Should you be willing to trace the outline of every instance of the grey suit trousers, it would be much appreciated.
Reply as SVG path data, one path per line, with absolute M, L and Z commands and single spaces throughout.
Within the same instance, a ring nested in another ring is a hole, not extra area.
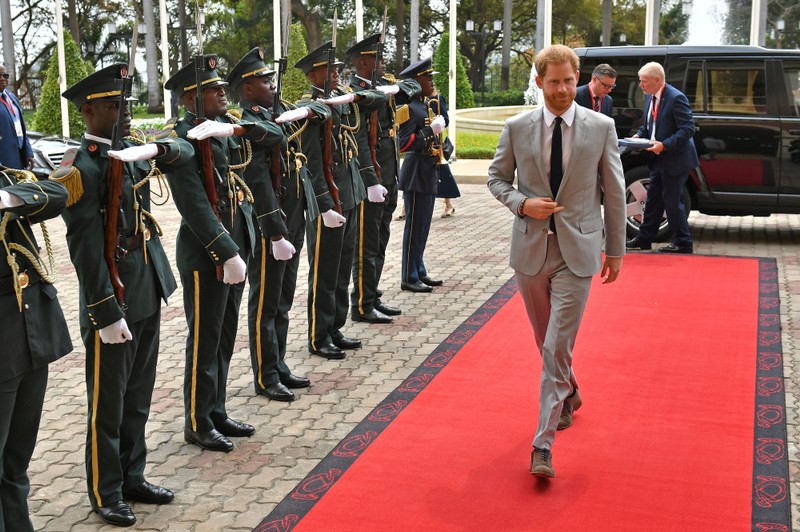
M 589 294 L 592 276 L 581 277 L 574 274 L 567 266 L 562 256 L 556 235 L 550 234 L 547 243 L 547 256 L 542 268 L 536 275 L 530 276 L 516 270 L 516 277 L 542 359 L 538 424 L 533 446 L 539 449 L 551 449 L 564 401 L 577 385 L 572 368 L 572 351 Z

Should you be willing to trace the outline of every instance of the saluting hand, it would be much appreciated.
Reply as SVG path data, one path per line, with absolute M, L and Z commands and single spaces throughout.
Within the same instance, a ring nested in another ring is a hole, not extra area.
M 285 111 L 276 118 L 275 122 L 279 124 L 287 122 L 292 122 L 303 119 L 309 116 L 310 112 L 311 112 L 309 108 L 305 107 L 298 107 L 298 108 L 290 110 Z
M 350 103 L 355 100 L 355 93 L 347 93 L 342 95 L 320 100 L 324 103 L 328 105 L 342 105 Z
M 377 90 L 387 95 L 393 95 L 398 93 L 400 89 L 398 85 L 393 84 L 391 85 L 381 85 L 376 87 Z
M 153 143 L 148 143 L 140 146 L 133 146 L 120 150 L 108 150 L 108 156 L 125 162 L 145 160 L 151 159 L 158 154 L 158 146 Z
M 234 135 L 235 128 L 233 124 L 211 120 L 207 120 L 191 129 L 187 133 L 187 138 L 198 140 L 203 140 L 210 137 L 228 137 Z
M 11 194 L 4 190 L 0 190 L 0 209 L 16 207 L 23 205 L 23 200 L 18 196 L 14 194 Z
M 123 343 L 126 341 L 132 340 L 132 334 L 129 329 L 126 320 L 123 318 L 116 322 L 99 330 L 99 334 L 101 341 L 105 344 L 118 344 Z

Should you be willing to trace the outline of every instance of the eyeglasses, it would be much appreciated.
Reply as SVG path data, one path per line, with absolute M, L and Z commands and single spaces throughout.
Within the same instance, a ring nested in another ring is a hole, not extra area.
M 2 73 L 0 76 L 1 77 L 4 79 L 8 79 L 10 78 L 10 74 L 8 73 Z
M 617 86 L 616 83 L 610 84 L 603 83 L 596 75 L 595 78 L 606 90 L 612 90 Z

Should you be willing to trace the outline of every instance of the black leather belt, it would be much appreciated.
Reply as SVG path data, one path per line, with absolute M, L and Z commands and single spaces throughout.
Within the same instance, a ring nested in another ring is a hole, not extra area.
M 141 247 L 143 243 L 151 238 L 152 231 L 154 230 L 153 224 L 146 225 L 146 226 L 144 231 L 134 235 L 125 238 L 125 247 L 124 245 L 126 251 L 132 251 Z
M 34 268 L 18 273 L 19 285 L 23 290 L 28 287 L 36 283 L 40 280 L 40 275 Z M 11 276 L 0 279 L 0 295 L 5 295 L 14 293 L 15 291 L 13 279 Z

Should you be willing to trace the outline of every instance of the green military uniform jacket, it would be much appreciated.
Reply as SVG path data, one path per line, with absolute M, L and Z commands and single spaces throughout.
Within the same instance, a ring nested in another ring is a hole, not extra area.
M 360 175 L 358 159 L 358 144 L 353 134 L 354 126 L 361 117 L 356 103 L 330 106 L 333 122 L 333 149 L 332 157 L 334 182 L 338 188 L 342 212 L 351 210 L 366 198 L 366 192 Z M 323 158 L 324 127 L 322 123 L 304 131 L 303 145 L 311 173 L 316 176 L 323 176 L 324 190 L 315 190 L 319 209 L 323 213 L 335 207 L 324 179 Z M 306 106 L 323 96 L 323 90 L 313 86 L 310 91 L 305 93 L 298 102 L 298 106 Z M 338 94 L 335 90 L 331 96 L 352 92 L 349 88 L 339 86 Z
M 387 96 L 378 90 L 369 90 L 369 83 L 355 75 L 351 77 L 349 88 L 361 98 L 356 102 L 358 114 L 352 113 L 347 116 L 348 124 L 352 129 L 358 148 L 358 159 L 361 178 L 365 188 L 382 183 L 373 164 L 371 151 L 369 147 L 369 121 L 372 113 L 385 106 L 388 101 Z M 376 143 L 376 160 L 379 147 Z
M 67 242 L 80 284 L 80 326 L 99 330 L 124 318 L 129 323 L 135 323 L 159 311 L 161 298 L 165 301 L 176 290 L 176 283 L 160 239 L 160 228 L 151 214 L 150 183 L 148 177 L 152 169 L 148 161 L 123 162 L 123 181 L 118 226 L 117 269 L 124 288 L 124 306 L 117 301 L 104 254 L 105 222 L 107 202 L 106 172 L 109 164 L 108 151 L 111 145 L 84 137 L 72 164 L 74 171 L 60 178 L 70 190 L 69 205 L 62 214 L 67 226 Z M 166 152 L 154 159 L 159 168 L 166 172 L 172 171 L 187 163 L 193 157 L 194 149 L 182 139 L 165 139 L 157 142 Z M 121 149 L 132 146 L 134 142 L 123 138 Z
M 254 197 L 254 209 L 259 228 L 266 239 L 275 236 L 284 235 L 288 233 L 279 198 L 273 186 L 271 174 L 272 154 L 276 145 L 282 145 L 278 150 L 284 150 L 287 144 L 284 129 L 272 121 L 270 110 L 250 101 L 241 101 L 242 119 L 249 122 L 259 122 L 266 128 L 269 134 L 265 143 L 252 146 L 252 162 L 246 167 L 244 177 Z M 280 194 L 283 178 L 282 176 L 279 180 L 279 187 L 278 194 Z M 280 174 L 285 175 L 283 166 Z
M 0 383 L 45 365 L 69 353 L 72 349 L 69 332 L 57 298 L 57 291 L 54 285 L 39 278 L 28 258 L 21 252 L 12 249 L 20 272 L 27 276 L 28 286 L 21 288 L 22 310 L 18 304 L 6 246 L 20 246 L 34 257 L 38 257 L 38 245 L 30 225 L 58 216 L 66 205 L 67 191 L 63 185 L 50 181 L 16 183 L 16 179 L 4 173 L 0 173 L 0 187 L 22 199 L 23 205 L 4 209 L 0 213 L 8 218 L 4 233 L 0 236 L 6 245 L 0 246 L 0 311 L 3 317 L 3 325 L 0 329 L 0 343 L 3 353 L 0 357 Z
M 216 178 L 219 218 L 214 213 L 205 192 L 200 163 L 200 154 L 195 140 L 190 140 L 197 153 L 180 172 L 171 172 L 167 176 L 175 203 L 182 217 L 177 239 L 176 250 L 177 267 L 182 271 L 212 271 L 238 252 L 245 261 L 253 247 L 256 237 L 252 219 L 252 206 L 242 185 L 244 164 L 247 160 L 245 139 L 258 146 L 269 142 L 270 134 L 265 125 L 259 123 L 241 122 L 248 130 L 244 137 L 210 138 Z M 174 134 L 183 139 L 194 126 L 195 114 L 186 111 L 185 116 L 174 125 Z M 238 242 L 232 231 L 235 226 L 238 233 L 242 223 L 243 237 Z M 233 124 L 236 119 L 226 115 L 215 120 Z M 236 176 L 236 184 L 229 187 L 229 174 Z M 229 192 L 233 194 L 233 201 L 228 197 Z
M 398 143 L 398 123 L 408 118 L 408 107 L 401 108 L 400 117 L 397 116 L 398 105 L 402 106 L 407 104 L 412 99 L 418 97 L 421 92 L 421 87 L 415 79 L 406 79 L 395 82 L 393 77 L 385 76 L 379 80 L 378 85 L 391 85 L 396 83 L 401 90 L 396 94 L 390 95 L 386 105 L 379 108 L 379 148 L 377 154 L 377 158 L 381 168 L 382 184 L 388 188 L 392 185 L 396 185 L 400 158 L 400 151 Z

